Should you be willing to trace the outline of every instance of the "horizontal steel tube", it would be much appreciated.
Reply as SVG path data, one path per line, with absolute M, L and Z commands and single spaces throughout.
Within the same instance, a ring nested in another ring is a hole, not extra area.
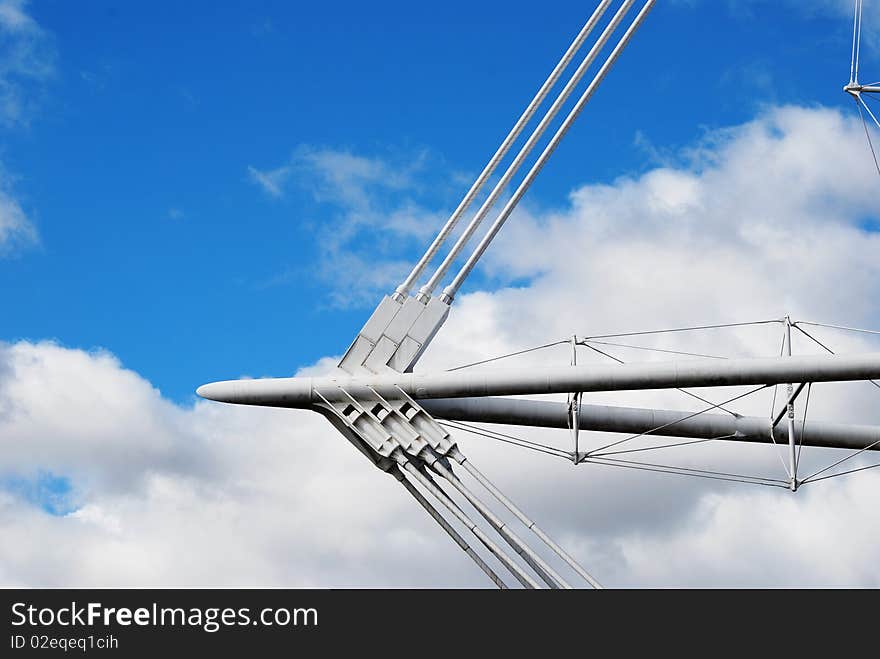
M 766 418 L 706 413 L 687 419 L 689 412 L 581 404 L 579 420 L 581 430 L 636 434 L 667 426 L 651 435 L 700 439 L 723 437 L 733 440 L 753 442 L 771 442 L 769 431 L 770 420 Z M 499 398 L 429 399 L 421 404 L 432 416 L 449 420 L 556 428 L 568 428 L 568 404 L 554 402 Z M 807 421 L 797 440 L 807 446 L 860 449 L 880 440 L 880 426 L 854 425 Z M 775 429 L 776 440 L 781 443 L 787 442 L 787 429 L 783 423 Z M 796 423 L 799 436 L 800 423 Z
M 343 390 L 358 400 L 371 400 L 377 391 L 384 397 L 400 397 L 400 389 L 416 399 L 513 395 L 745 385 L 768 385 L 792 382 L 817 382 L 880 379 L 880 352 L 858 355 L 827 355 L 753 359 L 719 360 L 713 359 L 600 366 L 564 366 L 476 372 L 456 371 L 427 374 L 396 373 L 371 376 L 355 376 L 242 380 L 212 383 L 198 388 L 199 396 L 223 402 L 285 407 L 309 407 L 320 400 L 315 391 L 331 401 L 347 400 Z

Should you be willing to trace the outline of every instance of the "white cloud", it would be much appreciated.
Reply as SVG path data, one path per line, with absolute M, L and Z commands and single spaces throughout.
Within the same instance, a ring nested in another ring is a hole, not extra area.
M 24 0 L 0 0 L 0 123 L 9 128 L 28 124 L 35 107 L 41 84 L 54 74 L 54 51 L 51 38 L 26 11 L 28 2 Z M 21 247 L 38 242 L 38 234 L 34 225 L 12 193 L 9 177 L 0 164 L 0 258 Z
M 424 173 L 426 153 L 419 153 L 410 158 L 388 157 L 364 157 L 345 150 L 300 146 L 286 163 L 273 169 L 261 170 L 248 166 L 249 175 L 270 197 L 281 199 L 292 189 L 303 191 L 320 207 L 321 220 L 304 218 L 301 206 L 295 212 L 295 221 L 314 225 L 319 264 L 318 274 L 328 286 L 330 304 L 337 307 L 368 306 L 385 290 L 393 287 L 406 276 L 409 265 L 406 256 L 414 245 L 421 245 L 446 218 L 446 213 L 433 211 L 422 197 L 426 196 L 418 176 Z M 271 278 L 270 283 L 288 281 L 288 274 Z M 338 276 L 340 272 L 347 273 L 343 279 Z
M 0 553 L 0 581 L 5 584 L 261 584 L 322 585 L 328 583 L 384 583 L 394 557 L 406 560 L 414 544 L 444 557 L 446 546 L 434 546 L 430 525 L 410 518 L 413 507 L 399 496 L 392 480 L 374 471 L 319 416 L 306 412 L 225 408 L 204 402 L 185 410 L 165 401 L 153 387 L 105 353 L 87 353 L 50 344 L 19 343 L 5 348 L 0 356 L 0 425 L 4 458 L 2 471 L 29 478 L 38 468 L 69 477 L 79 509 L 68 516 L 52 516 L 10 494 L 0 496 L 0 526 L 4 539 Z M 417 583 L 418 568 L 410 566 L 409 578 Z M 369 497 L 371 504 L 366 509 L 359 503 Z M 388 525 L 387 514 L 401 521 Z M 433 583 L 443 583 L 438 572 Z
M 28 0 L 1 0 L 0 5 L 0 122 L 9 127 L 27 125 L 36 109 L 37 100 L 42 91 L 41 85 L 55 74 L 55 53 L 53 39 L 27 12 Z
M 279 198 L 283 196 L 283 185 L 290 173 L 290 167 L 286 165 L 275 169 L 263 171 L 248 165 L 248 172 L 251 180 L 257 184 L 270 196 L 275 198 Z
M 0 256 L 8 254 L 18 248 L 38 242 L 38 234 L 34 225 L 28 217 L 17 200 L 6 190 L 0 189 Z
M 795 17 L 824 20 L 829 34 L 851 34 L 854 10 L 854 0 L 720 0 L 672 0 L 672 4 L 690 8 L 723 4 L 732 16 L 749 20 L 767 21 L 765 7 L 781 8 Z M 862 43 L 875 50 L 880 43 L 880 9 L 876 2 L 865 2 L 863 8 L 863 22 Z
M 107 353 L 88 353 L 47 343 L 16 343 L 0 350 L 0 440 L 4 477 L 32 478 L 40 469 L 70 480 L 75 513 L 53 517 L 11 490 L 0 495 L 0 582 L 7 584 L 78 585 L 486 585 L 482 575 L 390 478 L 374 469 L 317 415 L 300 411 L 229 407 L 206 402 L 178 407 Z M 751 123 L 716 133 L 689 151 L 681 164 L 574 191 L 567 206 L 555 211 L 520 210 L 489 254 L 486 268 L 494 277 L 530 277 L 529 285 L 463 294 L 420 368 L 441 368 L 572 334 L 793 315 L 854 325 L 880 327 L 880 235 L 860 227 L 872 213 L 877 180 L 867 153 L 840 146 L 860 143 L 860 126 L 831 110 L 776 107 Z M 880 531 L 872 506 L 880 493 L 880 475 L 875 471 L 804 487 L 799 493 L 572 464 L 461 436 L 462 450 L 607 585 L 879 585 Z M 767 327 L 642 340 L 642 345 L 731 354 L 769 354 L 778 350 L 779 328 Z M 779 476 L 781 468 L 771 446 L 709 445 L 664 454 L 661 460 Z M 880 424 L 879 392 L 864 384 L 816 386 L 809 418 Z M 701 406 L 676 392 L 587 396 L 587 400 L 697 409 Z M 878 341 L 817 330 L 840 351 L 879 350 Z M 829 463 L 838 453 L 805 449 L 804 470 Z M 517 431 L 527 436 L 567 446 L 566 432 Z M 567 364 L 568 353 L 562 348 L 526 358 Z M 766 416 L 769 402 L 766 395 L 737 408 Z M 610 437 L 586 434 L 581 445 L 594 447 Z M 608 347 L 627 360 L 640 354 Z M 807 340 L 796 341 L 798 351 L 812 350 Z M 334 363 L 328 357 L 309 374 Z
M 854 11 L 854 2 L 850 0 L 788 0 L 789 5 L 806 12 L 810 12 L 821 11 L 835 14 L 842 17 L 848 17 L 852 19 Z M 863 5 L 863 16 L 864 20 L 869 21 L 880 18 L 880 10 L 875 3 L 868 2 Z
M 818 13 L 828 14 L 853 18 L 854 4 L 853 0 L 784 0 L 780 3 L 779 0 L 726 0 L 727 7 L 733 12 L 744 12 L 761 5 L 771 4 L 782 4 L 802 14 L 811 15 Z M 863 15 L 866 19 L 880 16 L 880 12 L 873 3 L 869 2 L 864 5 Z M 694 6 L 706 2 L 706 0 L 674 0 L 674 4 L 686 6 Z
M 11 32 L 33 32 L 39 29 L 36 23 L 25 11 L 29 0 L 3 0 L 0 4 L 0 26 Z
M 292 174 L 297 174 L 296 184 L 307 189 L 319 200 L 337 202 L 341 201 L 354 206 L 364 206 L 370 203 L 369 188 L 401 190 L 414 186 L 413 174 L 421 167 L 424 155 L 417 157 L 410 162 L 393 165 L 382 158 L 361 156 L 346 150 L 319 148 L 303 145 L 295 150 L 288 162 L 276 168 L 263 171 L 249 166 L 249 173 L 255 182 L 262 186 L 271 196 L 278 197 L 282 196 Z

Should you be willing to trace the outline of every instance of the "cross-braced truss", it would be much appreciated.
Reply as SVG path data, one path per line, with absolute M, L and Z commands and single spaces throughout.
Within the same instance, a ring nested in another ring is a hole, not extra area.
M 880 427 L 807 421 L 813 383 L 804 381 L 796 386 L 787 383 L 785 399 L 779 398 L 779 385 L 754 387 L 717 403 L 688 389 L 678 388 L 680 393 L 703 404 L 694 412 L 584 405 L 580 393 L 570 394 L 566 403 L 497 399 L 457 399 L 424 401 L 426 407 L 445 427 L 581 464 L 593 464 L 728 481 L 795 489 L 806 484 L 879 467 L 880 463 L 865 464 L 843 471 L 834 469 L 880 446 Z M 456 372 L 566 345 L 572 345 L 571 365 L 576 365 L 578 346 L 617 364 L 627 363 L 617 355 L 623 350 L 706 359 L 728 360 L 726 355 L 697 353 L 634 343 L 636 339 L 764 325 L 782 326 L 781 357 L 790 351 L 792 328 L 813 345 L 830 354 L 835 354 L 826 341 L 818 339 L 811 326 L 879 336 L 880 332 L 807 321 L 795 321 L 787 318 L 590 336 L 575 336 L 452 368 Z M 709 446 L 722 441 L 774 444 L 781 463 L 781 476 L 735 474 L 714 469 L 656 463 L 622 458 L 696 445 Z M 471 424 L 480 423 L 566 428 L 572 432 L 571 450 Z M 803 447 L 850 448 L 853 452 L 803 477 L 799 473 Z M 734 410 L 735 403 L 763 393 L 771 392 L 769 417 L 748 416 Z M 628 433 L 626 437 L 583 451 L 579 450 L 579 432 Z M 795 403 L 800 397 L 804 400 L 800 422 L 795 422 Z M 656 437 L 692 438 L 681 442 L 657 442 Z M 866 384 L 880 390 L 877 380 L 867 380 Z M 789 433 L 796 439 L 788 442 Z

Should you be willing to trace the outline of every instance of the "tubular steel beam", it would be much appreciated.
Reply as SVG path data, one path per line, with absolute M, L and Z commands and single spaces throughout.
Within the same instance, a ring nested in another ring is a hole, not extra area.
M 723 437 L 727 440 L 770 443 L 769 422 L 767 418 L 706 413 L 686 419 L 690 412 L 581 404 L 578 424 L 582 430 L 623 433 L 645 433 L 662 426 L 662 430 L 650 434 L 660 436 L 705 439 Z M 568 406 L 563 403 L 505 398 L 471 398 L 467 399 L 442 399 L 423 401 L 423 407 L 434 417 L 447 420 L 554 428 L 568 428 Z M 854 425 L 809 421 L 803 425 L 800 442 L 806 446 L 853 449 L 860 449 L 880 440 L 880 426 Z M 871 450 L 880 450 L 879 444 Z
M 460 464 L 504 506 L 530 530 L 534 533 L 561 558 L 595 589 L 602 589 L 601 584 L 581 566 L 576 560 L 554 541 L 532 520 L 508 498 L 490 481 L 456 448 L 452 456 Z
M 470 546 L 467 542 L 442 515 L 415 487 L 405 476 L 402 471 L 397 470 L 394 475 L 403 486 L 453 540 L 476 564 L 490 579 L 499 589 L 508 589 L 508 587 L 500 577 L 482 559 Z
M 442 301 L 450 303 L 462 284 L 507 220 L 512 212 L 581 112 L 618 58 L 655 4 L 655 0 L 647 0 L 595 76 L 562 123 L 485 234 L 452 281 L 444 290 L 440 297 Z M 624 2 L 622 11 L 628 11 L 632 2 Z
M 525 588 L 536 589 L 540 588 L 538 583 L 518 565 L 465 514 L 455 504 L 433 481 L 419 471 L 417 467 L 404 458 L 400 461 L 399 466 L 417 481 L 478 538 L 478 539 L 514 576 Z
M 506 187 L 531 152 L 579 82 L 615 31 L 636 0 L 625 0 L 588 53 L 533 131 L 468 225 L 429 280 L 420 290 L 419 297 L 425 301 L 445 276 L 486 216 L 503 193 Z
M 571 589 L 571 586 L 512 530 L 483 502 L 468 488 L 457 477 L 451 470 L 446 468 L 441 461 L 437 460 L 429 466 L 449 482 L 478 512 L 505 541 L 539 576 L 551 588 L 560 588 Z
M 408 277 L 395 291 L 395 296 L 400 302 L 405 298 L 424 270 L 448 238 L 483 186 L 487 182 L 542 103 L 589 36 L 611 3 L 611 0 L 601 0 L 593 13 L 543 84 L 490 160 L 423 256 L 413 269 Z
M 211 383 L 198 388 L 198 396 L 221 402 L 268 406 L 309 408 L 320 401 L 314 393 L 317 389 L 330 401 L 346 400 L 348 395 L 360 400 L 372 400 L 377 392 L 388 398 L 399 398 L 403 393 L 415 399 L 568 393 L 581 392 L 778 384 L 793 382 L 818 382 L 880 379 L 880 352 L 857 355 L 819 355 L 773 358 L 717 360 L 713 359 L 600 366 L 565 366 L 470 372 L 456 371 L 428 374 L 394 373 L 371 376 L 318 377 L 239 380 Z

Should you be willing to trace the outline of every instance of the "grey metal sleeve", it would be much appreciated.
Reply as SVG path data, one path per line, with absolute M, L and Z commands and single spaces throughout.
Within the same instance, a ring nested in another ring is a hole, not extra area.
M 768 418 L 705 413 L 683 421 L 689 412 L 581 404 L 579 418 L 581 430 L 626 433 L 642 433 L 666 425 L 657 435 L 699 439 L 723 437 L 729 440 L 770 443 Z M 568 406 L 563 403 L 505 398 L 457 398 L 425 400 L 421 404 L 431 415 L 441 419 L 475 422 L 568 429 Z M 860 449 L 880 440 L 880 426 L 839 424 L 816 421 L 806 421 L 800 441 L 806 446 L 837 448 Z M 787 441 L 785 430 L 777 429 L 777 441 Z M 879 445 L 872 450 L 880 450 Z

